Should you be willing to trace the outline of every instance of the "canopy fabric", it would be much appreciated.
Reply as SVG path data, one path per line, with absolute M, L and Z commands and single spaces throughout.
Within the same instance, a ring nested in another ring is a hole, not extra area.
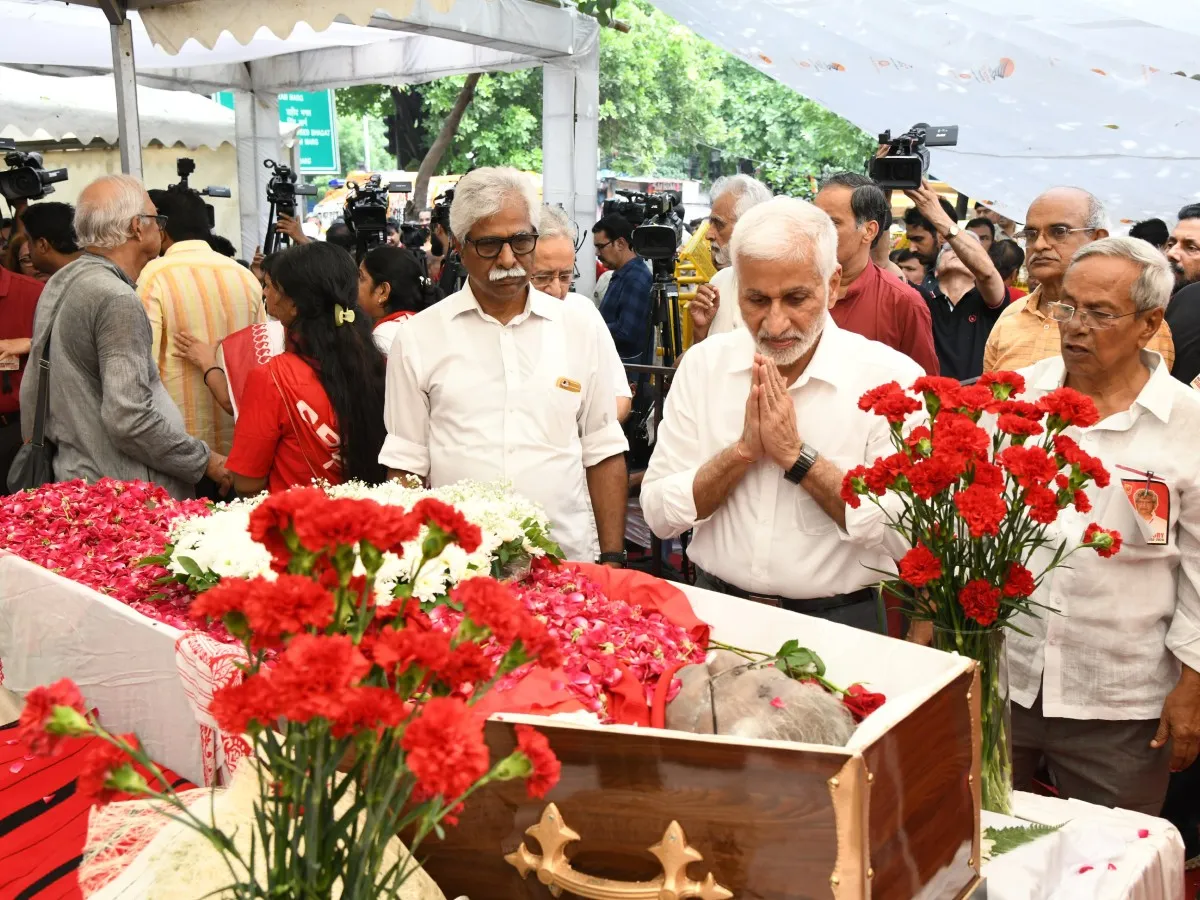
M 1200 199 L 1200 81 L 1171 73 L 1199 74 L 1200 3 L 1190 0 L 1056 0 L 886 0 L 651 0 L 657 7 L 767 74 L 875 134 L 890 129 L 895 136 L 917 123 L 960 126 L 958 147 L 932 149 L 931 174 L 1021 222 L 1032 198 L 1051 185 L 1076 184 L 1093 192 L 1106 204 L 1114 221 L 1127 223 L 1155 216 L 1171 221 L 1181 206 Z
M 112 146 L 118 137 L 115 94 L 112 75 L 67 78 L 42 75 L 0 67 L 0 136 L 18 141 L 33 142 L 76 140 L 86 145 L 97 138 Z M 141 136 L 144 145 L 156 140 L 169 147 L 181 143 L 190 148 L 208 146 L 215 149 L 223 143 L 233 144 L 235 139 L 235 117 L 233 112 L 206 96 L 184 92 L 138 87 L 138 99 Z M 281 126 L 281 131 L 290 134 L 296 126 Z

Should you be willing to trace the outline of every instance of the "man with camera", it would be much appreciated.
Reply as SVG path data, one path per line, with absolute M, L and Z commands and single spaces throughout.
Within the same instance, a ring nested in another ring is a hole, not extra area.
M 593 227 L 593 243 L 597 257 L 613 274 L 599 311 L 607 324 L 620 357 L 625 364 L 646 364 L 651 328 L 653 275 L 647 264 L 633 249 L 633 228 L 624 216 L 615 213 L 602 217 Z
M 389 354 L 385 416 L 388 434 L 379 458 L 394 477 L 412 475 L 438 486 L 462 480 L 509 480 L 517 492 L 541 504 L 554 525 L 551 534 L 570 560 L 594 560 L 594 533 L 598 533 L 600 562 L 620 566 L 624 561 L 624 526 L 628 487 L 624 455 L 628 445 L 616 416 L 612 359 L 587 305 L 557 300 L 531 287 L 541 206 L 529 176 L 514 169 L 485 167 L 470 172 L 458 183 L 449 221 L 467 276 L 466 287 L 426 310 L 402 320 Z
M 688 306 L 692 321 L 692 345 L 703 341 L 711 334 L 732 332 L 741 322 L 738 306 L 738 291 L 735 272 L 731 264 L 729 248 L 735 226 L 739 218 L 751 208 L 772 198 L 771 192 L 765 185 L 748 175 L 740 174 L 716 179 L 710 191 L 711 207 L 706 238 L 709 243 L 710 255 L 717 272 L 708 284 L 700 285 Z
M 30 241 L 30 253 L 33 264 L 38 270 L 48 276 L 52 276 L 79 257 L 82 252 L 76 243 L 73 223 L 74 207 L 69 204 L 58 202 L 41 202 L 29 207 L 22 218 L 22 223 Z
M 888 198 L 884 191 L 864 175 L 845 172 L 829 176 L 814 200 L 814 204 L 832 219 L 838 235 L 838 261 L 843 270 L 838 294 L 831 306 L 831 316 L 840 327 L 887 345 L 911 358 L 930 375 L 939 375 L 940 367 L 934 344 L 930 310 L 918 292 L 890 273 L 884 271 L 871 260 L 872 249 L 883 237 L 885 224 L 890 218 Z
M 182 413 L 187 433 L 204 441 L 218 453 L 227 454 L 232 447 L 232 418 L 219 406 L 204 382 L 213 372 L 203 371 L 175 354 L 175 336 L 184 331 L 203 343 L 215 345 L 231 334 L 265 319 L 261 287 L 251 271 L 211 248 L 207 208 L 200 195 L 189 191 L 171 193 L 165 231 L 169 244 L 163 256 L 149 263 L 140 274 L 137 288 L 150 322 L 152 355 L 165 388 Z

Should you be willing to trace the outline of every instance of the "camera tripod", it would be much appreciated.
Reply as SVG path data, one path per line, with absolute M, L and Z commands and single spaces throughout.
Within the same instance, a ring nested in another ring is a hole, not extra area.
M 656 347 L 662 358 L 657 364 L 672 368 L 682 351 L 682 328 L 679 303 L 679 288 L 674 276 L 674 259 L 653 259 L 652 308 L 648 352 L 646 358 L 649 364 L 655 364 Z
M 295 201 L 281 198 L 274 198 L 268 195 L 269 202 L 267 232 L 263 244 L 263 251 L 264 256 L 274 253 L 287 248 L 293 243 L 290 236 L 277 230 L 276 226 L 280 215 L 286 215 L 295 219 L 296 211 Z

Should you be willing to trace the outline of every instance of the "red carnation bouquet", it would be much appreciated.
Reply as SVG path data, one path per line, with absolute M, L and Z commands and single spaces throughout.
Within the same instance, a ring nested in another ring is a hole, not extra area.
M 229 893 L 237 898 L 296 897 L 391 897 L 414 871 L 417 847 L 432 831 L 440 835 L 472 793 L 487 782 L 522 778 L 532 796 L 542 796 L 557 782 L 560 766 L 543 735 L 530 727 L 517 726 L 515 751 L 493 763 L 484 740 L 484 718 L 474 708 L 496 681 L 522 665 L 560 666 L 558 643 L 506 585 L 485 577 L 459 582 L 448 599 L 464 613 L 453 633 L 433 627 L 404 584 L 391 606 L 376 607 L 373 583 L 385 552 L 397 553 L 427 525 L 418 571 L 452 542 L 473 553 L 481 539 L 479 530 L 452 507 L 434 499 L 421 500 L 411 511 L 366 500 L 330 499 L 319 489 L 301 488 L 274 495 L 252 513 L 250 534 L 272 552 L 274 578 L 226 579 L 194 600 L 191 613 L 199 620 L 219 620 L 244 645 L 248 660 L 241 678 L 214 693 L 211 711 L 222 730 L 252 737 L 258 789 L 249 851 L 180 801 L 132 735 L 111 735 L 85 707 L 78 689 L 67 680 L 29 693 L 21 721 L 22 735 L 36 753 L 54 755 L 73 737 L 97 736 L 102 739 L 79 780 L 79 789 L 101 805 L 123 793 L 167 803 L 170 814 L 199 831 L 223 856 L 230 873 Z M 400 831 L 409 836 L 409 852 L 397 864 L 393 841 Z M 498 661 L 481 651 L 495 637 L 509 648 Z M 161 784 L 151 785 L 130 763 L 138 761 Z
M 895 452 L 867 467 L 859 466 L 846 474 L 841 492 L 847 504 L 856 509 L 864 498 L 882 507 L 890 527 L 902 534 L 911 548 L 898 563 L 898 577 L 885 582 L 886 589 L 903 600 L 910 619 L 932 623 L 935 646 L 972 657 L 980 662 L 983 691 L 983 805 L 1006 814 L 1011 806 L 1011 765 L 1007 741 L 1007 683 L 1002 632 L 1019 613 L 1036 615 L 1033 594 L 1044 577 L 1078 548 L 1091 548 L 1106 558 L 1120 550 L 1121 536 L 1092 524 L 1071 551 L 1064 540 L 1056 548 L 1048 528 L 1068 505 L 1085 514 L 1091 509 L 1085 488 L 1090 482 L 1105 488 L 1110 477 L 1100 461 L 1084 452 L 1064 431 L 1094 425 L 1100 418 L 1091 399 L 1068 388 L 1059 388 L 1032 404 L 1018 399 L 1024 389 L 1024 379 L 1014 372 L 987 373 L 972 387 L 948 378 L 922 377 L 907 391 L 893 381 L 862 396 L 859 407 L 888 419 Z M 1053 547 L 1053 555 L 1039 573 L 1031 560 L 1037 551 Z M 987 430 L 978 423 L 985 414 L 995 418 Z

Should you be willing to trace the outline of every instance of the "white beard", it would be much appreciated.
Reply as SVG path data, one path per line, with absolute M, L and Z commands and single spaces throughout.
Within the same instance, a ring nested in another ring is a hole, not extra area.
M 760 328 L 756 340 L 757 352 L 771 359 L 778 367 L 786 367 L 795 363 L 814 347 L 823 332 L 824 316 L 817 318 L 807 331 L 792 330 L 779 337 L 783 339 L 792 338 L 796 340 L 795 344 L 785 350 L 776 350 L 766 343 L 767 335 L 764 328 Z
M 710 244 L 710 256 L 717 270 L 730 267 L 731 263 L 728 247 L 718 247 Z

